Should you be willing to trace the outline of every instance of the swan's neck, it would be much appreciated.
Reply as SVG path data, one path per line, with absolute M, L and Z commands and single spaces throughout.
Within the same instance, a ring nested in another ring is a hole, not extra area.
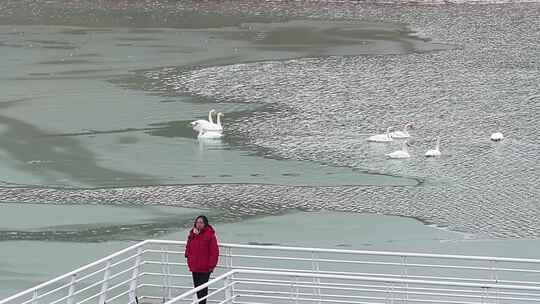
M 408 153 L 408 148 L 406 143 L 404 143 L 402 147 L 402 151 L 405 151 L 403 152 Z
M 211 123 L 213 123 L 213 119 L 212 114 L 214 112 L 210 111 L 208 115 L 208 121 Z
M 440 139 L 438 138 L 436 143 L 435 150 L 439 151 L 440 149 Z
M 217 125 L 220 127 L 222 127 L 221 122 L 221 115 L 218 115 L 217 118 Z

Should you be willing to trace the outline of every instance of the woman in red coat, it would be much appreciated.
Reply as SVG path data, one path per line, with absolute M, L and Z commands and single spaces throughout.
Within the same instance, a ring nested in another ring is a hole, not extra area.
M 219 249 L 216 236 L 215 231 L 211 225 L 209 225 L 207 217 L 200 215 L 195 220 L 194 227 L 190 230 L 185 251 L 185 257 L 187 258 L 189 270 L 192 274 L 195 288 L 209 281 L 210 274 L 213 272 L 217 264 L 219 255 Z M 206 288 L 197 293 L 198 298 L 200 299 L 208 295 L 208 289 Z M 198 303 L 206 304 L 206 300 L 202 300 Z

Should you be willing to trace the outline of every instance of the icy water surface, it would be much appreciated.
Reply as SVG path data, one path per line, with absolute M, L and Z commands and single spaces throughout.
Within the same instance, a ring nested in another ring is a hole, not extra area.
M 120 28 L 108 29 L 98 28 L 88 29 L 54 26 L 43 28 L 32 26 L 2 26 L 0 30 L 0 37 L 5 37 L 1 48 L 4 52 L 0 77 L 3 94 L 1 98 L 0 131 L 2 180 L 5 184 L 89 187 L 177 184 L 242 183 L 324 186 L 369 184 L 412 185 L 418 183 L 412 179 L 372 174 L 349 168 L 327 168 L 315 163 L 276 160 L 258 157 L 266 152 L 261 149 L 242 149 L 238 143 L 242 140 L 229 131 L 224 140 L 203 142 L 196 139 L 189 122 L 206 114 L 211 107 L 225 113 L 224 124 L 261 107 L 239 103 L 216 104 L 213 100 L 186 95 L 152 91 L 141 77 L 151 67 L 181 63 L 185 70 L 197 62 L 210 62 L 215 59 L 228 58 L 227 52 L 235 53 L 235 42 L 221 37 L 214 40 L 215 48 L 205 44 L 210 31 L 197 32 L 166 29 L 147 31 Z M 281 52 L 260 53 L 246 50 L 246 59 L 261 57 L 279 58 Z M 240 35 L 238 30 L 230 30 L 226 33 Z
M 508 7 L 488 6 L 489 14 L 476 7 L 410 10 L 400 17 L 431 38 L 458 47 L 443 51 L 392 56 L 334 56 L 219 66 L 181 73 L 177 71 L 164 77 L 164 85 L 225 102 L 229 101 L 269 105 L 273 111 L 255 113 L 235 122 L 231 127 L 244 136 L 247 145 L 266 148 L 279 158 L 314 161 L 334 166 L 344 166 L 400 176 L 414 176 L 424 182 L 418 187 L 368 187 L 336 190 L 325 198 L 327 202 L 315 203 L 313 199 L 307 204 L 314 208 L 331 206 L 332 210 L 389 213 L 416 217 L 453 229 L 494 237 L 536 237 L 540 231 L 538 224 L 539 211 L 538 120 L 540 95 L 539 60 L 540 17 L 537 4 L 532 4 L 529 11 L 517 6 Z M 365 141 L 368 135 L 383 132 L 389 125 L 401 129 L 408 121 L 416 124 L 411 143 L 412 158 L 398 161 L 386 159 L 385 154 L 400 149 L 401 141 L 390 144 L 372 144 Z M 436 159 L 425 159 L 422 153 L 434 146 L 436 136 L 441 136 L 443 157 Z M 502 130 L 508 139 L 500 143 L 489 142 L 490 133 Z M 387 19 L 396 20 L 399 9 L 389 9 Z M 147 73 L 149 79 L 161 74 Z
M 0 189 L 3 202 L 145 205 L 156 204 L 221 210 L 221 221 L 233 221 L 256 215 L 280 214 L 293 209 L 380 213 L 414 217 L 430 223 L 482 237 L 535 237 L 540 233 L 538 201 L 538 122 L 540 17 L 538 4 L 471 6 L 383 6 L 343 4 L 299 4 L 236 2 L 233 6 L 224 2 L 141 2 L 71 3 L 53 14 L 59 2 L 3 1 L 0 20 L 5 26 L 0 34 L 2 103 L 0 122 L 4 189 Z M 367 135 L 383 132 L 389 125 L 399 128 L 409 121 L 415 124 L 410 148 L 413 158 L 404 161 L 387 160 L 383 154 L 399 149 L 400 142 L 384 145 L 366 143 Z M 226 113 L 226 136 L 219 144 L 198 144 L 187 124 L 193 118 L 203 118 L 210 107 Z M 443 157 L 426 160 L 422 155 L 441 136 Z M 508 139 L 500 143 L 489 142 L 489 134 L 501 130 Z

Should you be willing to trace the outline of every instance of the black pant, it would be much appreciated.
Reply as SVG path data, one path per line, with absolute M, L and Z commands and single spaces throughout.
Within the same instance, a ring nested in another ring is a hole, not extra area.
M 209 281 L 210 273 L 206 273 L 194 272 L 192 274 L 193 279 L 194 287 L 197 287 L 206 283 Z M 198 292 L 197 293 L 198 300 L 208 295 L 208 288 L 205 288 Z M 200 304 L 206 304 L 206 299 L 204 300 L 199 301 Z

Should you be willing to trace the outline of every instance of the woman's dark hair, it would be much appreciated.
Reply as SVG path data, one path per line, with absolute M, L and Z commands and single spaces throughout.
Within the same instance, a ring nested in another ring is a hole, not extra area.
M 195 220 L 194 223 L 194 227 L 195 227 L 198 220 L 198 219 L 202 219 L 204 223 L 204 224 L 206 228 L 209 224 L 208 218 L 207 217 L 203 215 L 199 215 Z

